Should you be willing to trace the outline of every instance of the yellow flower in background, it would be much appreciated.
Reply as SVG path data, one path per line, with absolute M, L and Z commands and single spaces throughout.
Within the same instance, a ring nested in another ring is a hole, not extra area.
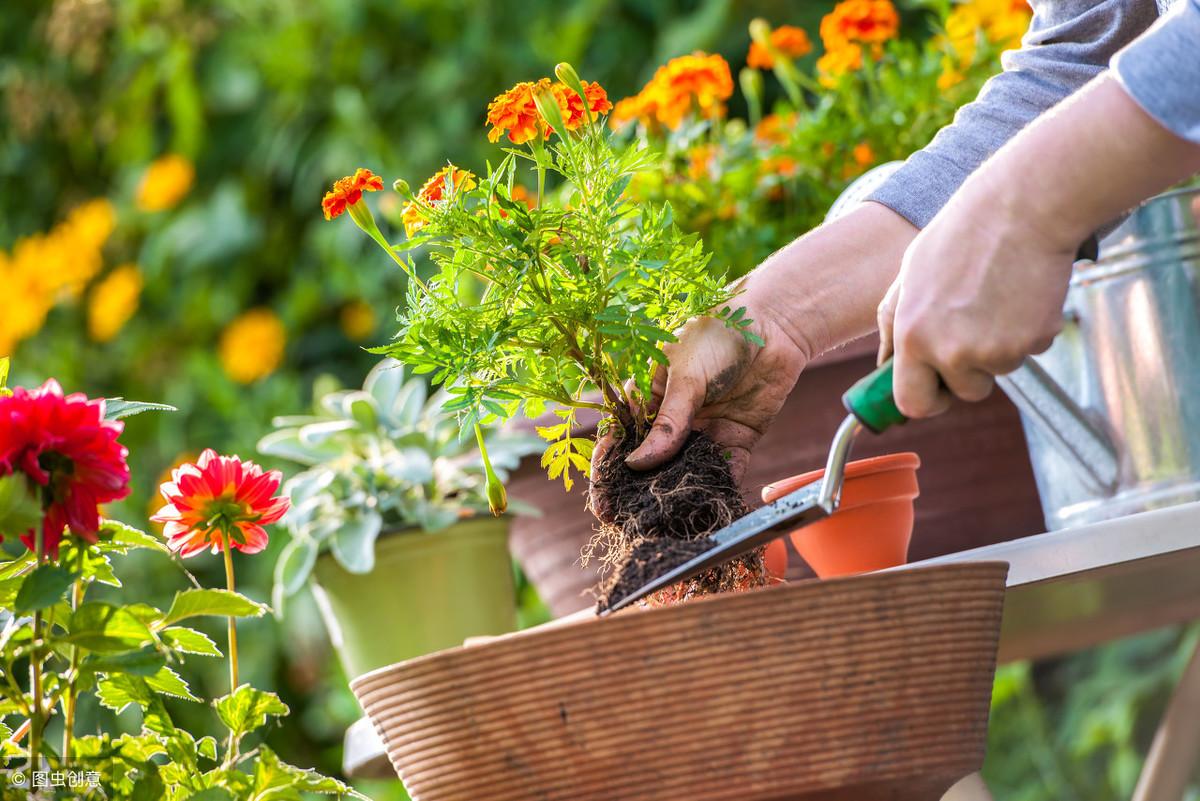
M 169 154 L 161 157 L 150 164 L 143 175 L 137 189 L 135 201 L 138 208 L 143 211 L 154 212 L 166 210 L 174 207 L 186 196 L 194 180 L 194 166 L 187 158 L 176 154 Z
M 103 247 L 116 227 L 116 212 L 112 204 L 107 199 L 99 198 L 85 202 L 70 212 L 59 228 L 69 236 L 77 247 L 97 250 Z
M 340 327 L 345 335 L 353 341 L 361 341 L 366 339 L 374 333 L 377 323 L 375 312 L 369 304 L 359 298 L 343 306 L 339 316 Z
M 832 88 L 836 87 L 841 76 L 847 73 L 861 69 L 862 65 L 862 49 L 860 45 L 854 44 L 844 44 L 836 49 L 827 51 L 818 60 L 816 66 L 818 73 L 818 79 L 821 85 L 827 88 Z
M 965 79 L 965 70 L 976 60 L 976 52 L 980 37 L 1004 51 L 1019 47 L 1031 21 L 1032 11 L 1024 0 L 970 0 L 954 7 L 945 21 L 945 35 L 937 40 L 952 52 L 943 59 L 943 70 L 938 80 L 938 88 L 945 90 Z
M 49 311 L 60 301 L 77 298 L 87 284 L 103 267 L 102 249 L 116 226 L 116 212 L 107 200 L 95 199 L 84 203 L 72 210 L 64 220 L 45 233 L 21 238 L 13 246 L 11 253 L 0 252 L 0 286 L 4 293 L 4 310 L 0 317 L 0 353 L 10 354 L 20 341 L 36 334 L 42 327 Z
M 87 323 L 89 335 L 96 342 L 108 342 L 116 336 L 137 310 L 143 285 L 142 274 L 135 264 L 126 264 L 115 269 L 95 285 L 91 292 L 87 313 Z
M 269 309 L 259 308 L 247 311 L 232 321 L 222 334 L 220 339 L 218 353 L 223 369 L 232 380 L 245 384 L 251 383 L 267 376 L 276 370 L 282 361 L 286 342 L 286 331 L 280 319 Z
M 4 313 L 0 315 L 0 355 L 11 355 L 20 341 L 36 333 L 41 327 L 49 310 L 53 304 L 52 296 L 45 291 L 37 274 L 23 271 L 16 262 L 0 251 L 0 284 L 4 293 Z

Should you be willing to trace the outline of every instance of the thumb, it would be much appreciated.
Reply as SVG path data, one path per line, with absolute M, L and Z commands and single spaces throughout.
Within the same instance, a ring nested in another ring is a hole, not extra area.
M 880 342 L 876 364 L 881 365 L 894 353 L 894 325 L 901 284 L 899 277 L 890 286 L 885 296 L 878 306 L 876 316 Z
M 704 389 L 700 382 L 680 371 L 670 371 L 668 375 L 663 397 L 650 431 L 643 442 L 626 457 L 626 464 L 636 470 L 646 470 L 659 466 L 676 455 L 689 435 L 694 417 L 704 398 Z

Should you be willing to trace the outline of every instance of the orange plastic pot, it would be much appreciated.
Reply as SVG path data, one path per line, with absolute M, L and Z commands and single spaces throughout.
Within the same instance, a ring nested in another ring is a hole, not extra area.
M 793 531 L 787 535 L 799 553 L 820 578 L 852 575 L 897 566 L 906 562 L 914 521 L 913 501 L 920 494 L 916 474 L 921 461 L 916 453 L 906 452 L 858 460 L 847 464 L 840 508 L 831 516 Z M 825 472 L 821 469 L 775 482 L 762 490 L 763 500 L 769 502 L 822 478 Z

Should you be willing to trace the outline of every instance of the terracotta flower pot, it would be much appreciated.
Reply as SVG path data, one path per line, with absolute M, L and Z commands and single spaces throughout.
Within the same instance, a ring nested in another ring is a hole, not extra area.
M 847 465 L 840 506 L 833 516 L 788 533 L 793 545 L 820 578 L 852 575 L 905 564 L 914 522 L 913 502 L 919 494 L 916 471 L 921 461 L 916 453 L 905 452 L 858 460 Z M 768 485 L 762 489 L 763 500 L 768 502 L 823 478 L 825 472 L 822 468 Z

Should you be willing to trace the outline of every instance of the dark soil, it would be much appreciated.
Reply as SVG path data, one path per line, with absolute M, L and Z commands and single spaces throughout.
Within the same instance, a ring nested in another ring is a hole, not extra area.
M 709 536 L 748 512 L 721 448 L 704 433 L 692 432 L 677 458 L 661 467 L 644 473 L 627 468 L 623 459 L 638 445 L 631 436 L 617 443 L 594 468 L 588 503 L 601 525 L 584 558 L 600 558 L 608 570 L 597 590 L 598 606 L 601 610 L 651 580 L 706 550 L 714 544 Z M 697 595 L 765 585 L 766 581 L 761 549 L 703 574 L 659 595 L 658 603 L 679 601 Z

